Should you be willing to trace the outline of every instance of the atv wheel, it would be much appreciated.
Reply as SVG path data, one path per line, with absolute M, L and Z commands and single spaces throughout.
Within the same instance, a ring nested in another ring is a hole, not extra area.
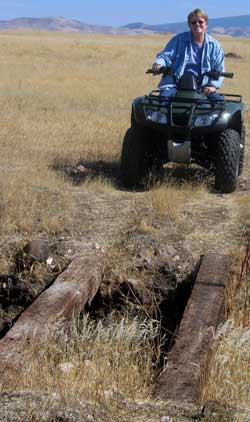
M 239 168 L 239 177 L 242 174 L 244 165 L 244 156 L 245 144 L 245 140 L 246 130 L 244 125 L 243 124 L 242 130 L 240 144 L 240 151 Z
M 215 177 L 215 188 L 222 193 L 230 193 L 235 191 L 237 184 L 237 179 L 239 174 L 240 160 L 240 138 L 238 132 L 232 129 L 228 129 L 218 134 L 217 145 L 217 155 Z
M 121 156 L 121 166 L 120 168 L 122 184 L 126 187 L 131 188 L 148 184 L 154 168 L 154 160 L 152 142 L 150 129 L 134 126 L 127 130 L 124 138 Z

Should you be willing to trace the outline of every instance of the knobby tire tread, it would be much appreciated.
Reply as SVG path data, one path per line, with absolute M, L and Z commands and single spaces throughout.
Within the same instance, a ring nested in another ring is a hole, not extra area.
M 240 148 L 240 138 L 238 132 L 232 129 L 228 129 L 218 134 L 217 155 L 216 169 L 215 180 L 215 188 L 222 193 L 230 193 L 234 192 L 237 186 L 237 180 L 239 172 Z

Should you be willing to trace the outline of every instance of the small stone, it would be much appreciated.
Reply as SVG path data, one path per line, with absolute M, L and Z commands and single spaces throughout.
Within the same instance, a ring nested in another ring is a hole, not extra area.
M 94 246 L 96 250 L 100 251 L 104 253 L 105 252 L 104 249 L 100 246 L 101 245 L 96 242 Z
M 168 416 L 164 416 L 161 418 L 161 422 L 171 422 L 174 420 L 170 417 Z
M 172 257 L 173 258 L 177 253 L 176 249 L 171 245 L 170 244 L 168 245 L 163 246 L 165 247 L 160 247 L 158 251 L 158 255 L 160 256 L 162 260 L 168 261 L 168 259 Z
M 88 170 L 85 166 L 81 165 L 78 165 L 76 168 L 78 172 L 83 173 L 87 173 L 88 171 Z
M 23 250 L 26 255 L 37 261 L 45 261 L 48 259 L 49 255 L 49 243 L 47 240 L 39 239 L 35 239 L 26 244 Z
M 51 257 L 49 257 L 46 262 L 48 262 L 46 263 L 50 266 L 52 266 L 53 260 L 53 258 Z

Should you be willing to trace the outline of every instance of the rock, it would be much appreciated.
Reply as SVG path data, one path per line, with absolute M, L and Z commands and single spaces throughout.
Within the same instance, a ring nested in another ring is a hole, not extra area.
M 139 270 L 140 269 L 148 269 L 148 270 L 152 269 L 152 268 L 154 264 L 154 252 L 148 248 L 142 247 L 140 251 L 138 253 L 139 262 L 137 266 Z
M 169 244 L 170 245 L 165 245 L 164 247 L 160 247 L 157 252 L 158 256 L 159 255 L 162 260 L 168 262 L 169 258 L 172 258 L 177 255 L 177 251 L 173 246 Z
M 46 260 L 47 264 L 48 265 L 53 268 L 56 266 L 53 264 L 53 259 L 54 258 L 50 257 Z
M 47 240 L 39 239 L 35 239 L 26 244 L 24 248 L 23 247 L 23 252 L 29 257 L 35 260 L 36 261 L 45 261 L 48 259 L 49 255 L 49 243 Z
M 89 169 L 84 166 L 80 164 L 76 167 L 76 172 L 79 173 L 88 173 L 89 171 Z

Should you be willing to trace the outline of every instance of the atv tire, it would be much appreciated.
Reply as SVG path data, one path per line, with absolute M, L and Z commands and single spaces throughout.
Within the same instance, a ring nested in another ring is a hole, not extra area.
M 122 185 L 128 188 L 132 188 L 147 185 L 152 177 L 154 168 L 154 158 L 152 142 L 152 137 L 150 129 L 137 126 L 133 126 L 128 129 L 125 135 L 122 148 L 120 173 Z
M 240 144 L 240 151 L 239 168 L 239 177 L 242 174 L 244 165 L 244 158 L 245 144 L 245 140 L 246 130 L 244 125 L 243 124 L 242 130 Z
M 240 137 L 237 131 L 230 129 L 226 129 L 218 135 L 217 142 L 217 154 L 215 176 L 215 188 L 221 193 L 231 193 L 235 191 L 237 186 L 237 181 L 239 173 L 240 167 Z

